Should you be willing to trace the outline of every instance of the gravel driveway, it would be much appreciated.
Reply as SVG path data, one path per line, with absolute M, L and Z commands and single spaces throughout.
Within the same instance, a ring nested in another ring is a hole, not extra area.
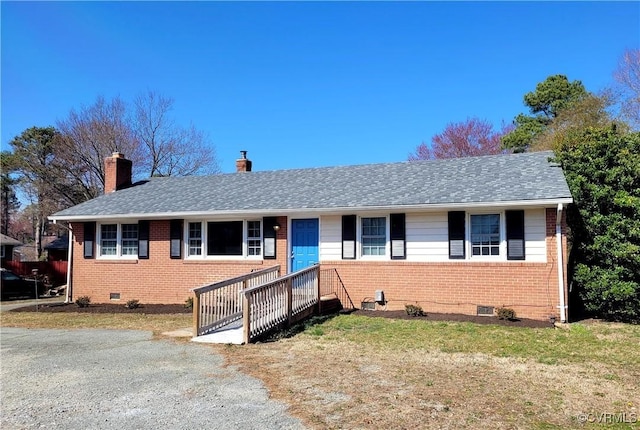
M 291 429 L 303 429 L 301 422 L 289 416 L 283 404 L 270 400 L 262 383 L 231 368 L 222 368 L 223 360 L 206 345 L 178 343 L 166 340 L 153 340 L 150 332 L 110 330 L 63 330 L 4 328 L 0 329 L 1 418 L 0 429 L 56 428 L 63 429 Z

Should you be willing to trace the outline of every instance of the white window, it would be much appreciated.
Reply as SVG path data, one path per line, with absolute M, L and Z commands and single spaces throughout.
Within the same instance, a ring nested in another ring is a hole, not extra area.
M 117 224 L 110 224 L 106 225 L 102 224 L 100 230 L 100 256 L 117 256 L 117 232 L 118 228 Z
M 186 229 L 185 233 L 187 256 L 204 258 L 209 257 L 258 257 L 262 255 L 262 222 L 257 220 L 249 221 L 213 221 L 203 222 L 199 221 L 186 223 Z
M 131 255 L 138 256 L 138 224 L 122 224 L 122 255 Z
M 188 256 L 198 256 L 202 255 L 202 245 L 203 241 L 202 234 L 202 222 L 189 222 L 188 225 Z
M 261 254 L 262 235 L 261 230 L 261 221 L 247 221 L 247 250 L 248 256 L 260 256 Z
M 105 257 L 138 257 L 138 223 L 135 224 L 104 224 L 100 225 L 99 234 L 99 246 L 100 248 L 99 255 Z
M 362 218 L 361 221 L 362 225 L 361 236 L 361 247 L 363 256 L 376 255 L 386 255 L 386 217 L 374 217 L 372 218 Z
M 481 215 L 470 215 L 470 231 L 471 253 L 472 257 L 479 256 L 500 256 L 500 214 L 483 214 Z

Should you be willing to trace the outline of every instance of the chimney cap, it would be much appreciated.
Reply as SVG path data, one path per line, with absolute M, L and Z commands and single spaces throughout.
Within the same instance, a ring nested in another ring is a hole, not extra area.
M 246 159 L 247 152 L 246 150 L 242 150 L 240 151 L 241 157 L 241 159 Z
M 112 158 L 124 158 L 124 154 L 118 151 L 114 151 L 112 154 Z

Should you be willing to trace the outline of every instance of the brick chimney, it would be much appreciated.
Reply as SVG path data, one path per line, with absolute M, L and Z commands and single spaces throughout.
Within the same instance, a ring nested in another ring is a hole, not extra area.
M 241 155 L 241 158 L 236 160 L 236 171 L 239 172 L 251 172 L 252 166 L 252 162 L 246 158 L 247 150 L 242 150 L 244 151 L 240 151 Z
M 105 194 L 111 193 L 124 188 L 131 186 L 132 182 L 132 161 L 124 158 L 124 154 L 117 152 L 113 152 L 112 156 L 105 158 Z

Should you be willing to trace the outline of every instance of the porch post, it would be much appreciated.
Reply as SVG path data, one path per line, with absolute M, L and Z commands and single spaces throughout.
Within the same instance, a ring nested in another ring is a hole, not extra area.
M 250 317 L 251 311 L 251 297 L 245 293 L 242 293 L 243 315 L 243 343 L 248 344 L 250 341 L 251 326 L 250 328 L 251 319 Z
M 193 302 L 193 309 L 192 307 L 193 315 L 193 336 L 196 337 L 199 335 L 200 321 L 200 294 L 197 292 L 195 292 Z

